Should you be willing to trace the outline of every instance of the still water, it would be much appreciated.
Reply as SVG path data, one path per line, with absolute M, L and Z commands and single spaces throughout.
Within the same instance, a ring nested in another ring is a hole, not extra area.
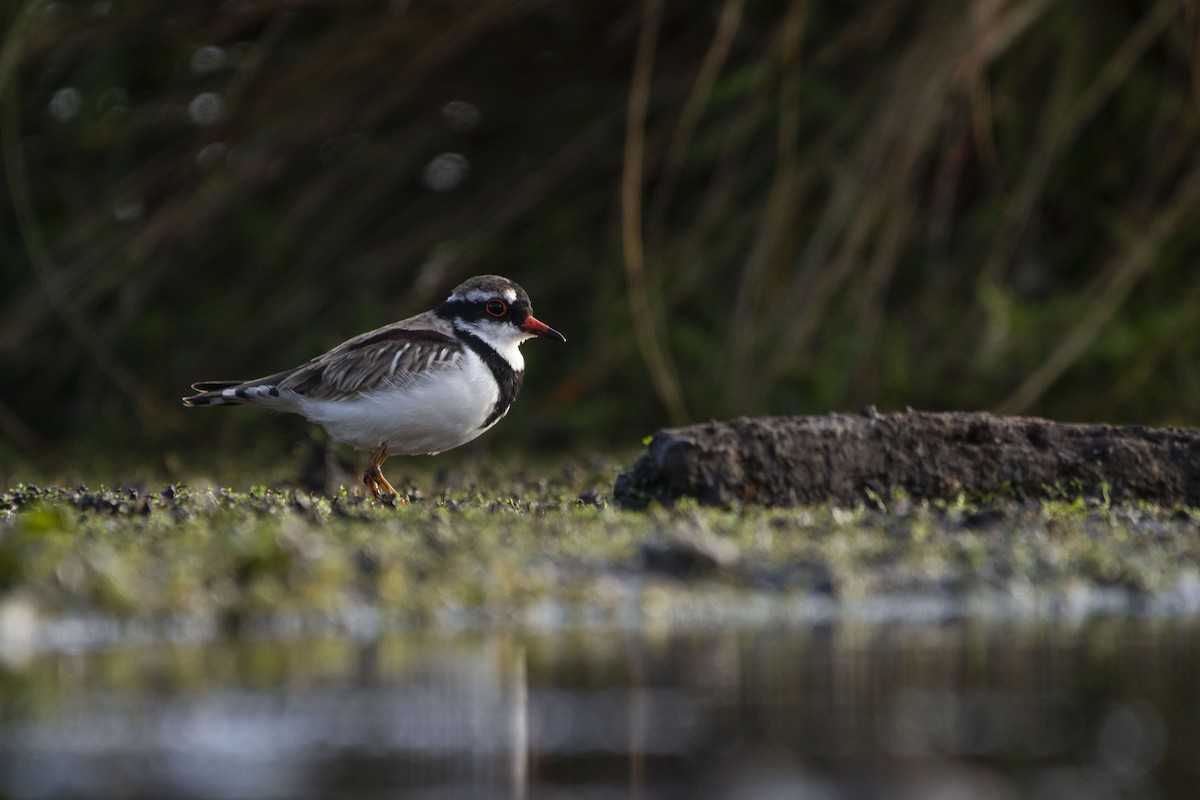
M 596 630 L 543 634 L 396 635 L 365 641 L 334 639 L 121 644 L 82 652 L 48 651 L 0 666 L 0 798 L 709 798 L 745 800 L 875 798 L 1180 798 L 1200 796 L 1200 623 L 1195 620 L 1123 618 L 1074 622 L 901 623 L 831 622 L 784 627 L 658 633 Z

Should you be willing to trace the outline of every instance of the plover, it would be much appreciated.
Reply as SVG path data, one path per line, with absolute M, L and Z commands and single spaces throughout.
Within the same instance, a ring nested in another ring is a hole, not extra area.
M 565 341 L 564 335 L 533 317 L 529 297 L 517 283 L 497 275 L 482 275 L 463 282 L 437 308 L 359 335 L 294 369 L 249 381 L 209 381 L 192 384 L 197 394 L 182 398 L 185 406 L 250 405 L 299 414 L 324 427 L 333 440 L 373 453 L 362 480 L 375 498 L 397 493 L 380 469 L 388 455 L 436 454 L 473 440 L 505 416 L 521 387 L 525 362 L 518 346 L 533 336 Z

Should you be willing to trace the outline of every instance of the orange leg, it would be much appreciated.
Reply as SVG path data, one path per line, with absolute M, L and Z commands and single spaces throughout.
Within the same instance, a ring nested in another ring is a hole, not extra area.
M 382 473 L 381 466 L 388 456 L 386 443 L 381 445 L 375 450 L 363 477 L 363 482 L 376 500 L 382 500 L 384 494 L 390 494 L 398 497 L 396 490 L 387 480 Z

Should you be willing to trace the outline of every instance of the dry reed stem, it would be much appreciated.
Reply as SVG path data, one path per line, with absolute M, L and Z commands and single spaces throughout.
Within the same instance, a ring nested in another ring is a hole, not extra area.
M 725 0 L 718 19 L 718 23 L 667 146 L 666 154 L 649 216 L 650 239 L 656 243 L 656 249 L 661 249 L 661 240 L 665 226 L 665 220 L 679 172 L 684 162 L 697 126 L 728 56 L 734 37 L 739 29 L 746 0 Z
M 1042 147 L 1033 153 L 1007 211 L 1005 221 L 999 226 L 988 258 L 979 272 L 978 284 L 989 284 L 999 281 L 1005 267 L 1011 264 L 1041 197 L 1050 168 L 1074 142 L 1100 109 L 1112 96 L 1144 53 L 1170 23 L 1179 5 L 1179 0 L 1159 0 L 1155 6 L 1142 18 L 1117 49 L 1106 64 L 1073 104 L 1052 101 L 1048 106 L 1050 126 Z M 1067 109 L 1059 118 L 1052 112 L 1059 106 Z M 1063 83 L 1059 88 L 1065 93 L 1070 88 Z
M 688 418 L 677 374 L 658 330 L 660 324 L 646 274 L 645 251 L 642 235 L 642 199 L 645 152 L 645 126 L 650 93 L 656 42 L 662 18 L 664 0 L 644 0 L 642 17 L 629 96 L 627 124 L 621 185 L 622 239 L 625 268 L 629 291 L 628 300 L 636 339 L 656 392 L 674 424 L 683 424 Z
M 997 412 L 1011 414 L 1026 411 L 1068 370 L 1074 365 L 1099 334 L 1111 321 L 1133 288 L 1151 266 L 1159 251 L 1200 199 L 1200 159 L 1182 180 L 1175 195 L 1168 206 L 1156 210 L 1155 216 L 1143 233 L 1136 233 L 1124 250 L 1114 256 L 1093 286 L 1098 286 L 1094 298 L 1084 302 L 1085 311 L 1078 325 L 1066 335 L 1045 361 L 1027 377 L 1018 389 L 997 406 Z M 1140 227 L 1132 226 L 1133 231 L 1141 231 Z
M 754 349 L 763 334 L 756 322 L 770 271 L 781 259 L 781 243 L 793 235 L 798 179 L 800 109 L 798 101 L 804 31 L 809 11 L 808 0 L 791 0 L 780 32 L 778 50 L 781 77 L 778 91 L 779 117 L 776 129 L 776 162 L 771 183 L 756 226 L 755 239 L 746 258 L 733 306 L 734 310 L 726 349 L 729 374 L 726 392 L 726 406 L 732 413 L 747 413 L 753 409 L 753 399 L 763 391 L 760 381 L 753 376 Z

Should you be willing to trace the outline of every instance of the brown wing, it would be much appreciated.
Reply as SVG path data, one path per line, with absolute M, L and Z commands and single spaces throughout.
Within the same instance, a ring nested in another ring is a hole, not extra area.
M 333 399 L 374 389 L 385 381 L 404 382 L 419 374 L 450 365 L 463 350 L 456 337 L 435 330 L 388 327 L 353 339 L 294 370 L 252 383 L 259 384 L 274 384 L 281 390 L 291 390 L 313 399 Z
M 294 369 L 250 381 L 209 381 L 192 385 L 198 394 L 183 398 L 184 404 L 190 406 L 253 403 L 264 397 L 279 397 L 280 390 L 290 390 L 313 399 L 335 399 L 374 389 L 385 381 L 402 383 L 423 373 L 448 367 L 454 363 L 463 350 L 449 323 L 429 311 L 358 336 Z

